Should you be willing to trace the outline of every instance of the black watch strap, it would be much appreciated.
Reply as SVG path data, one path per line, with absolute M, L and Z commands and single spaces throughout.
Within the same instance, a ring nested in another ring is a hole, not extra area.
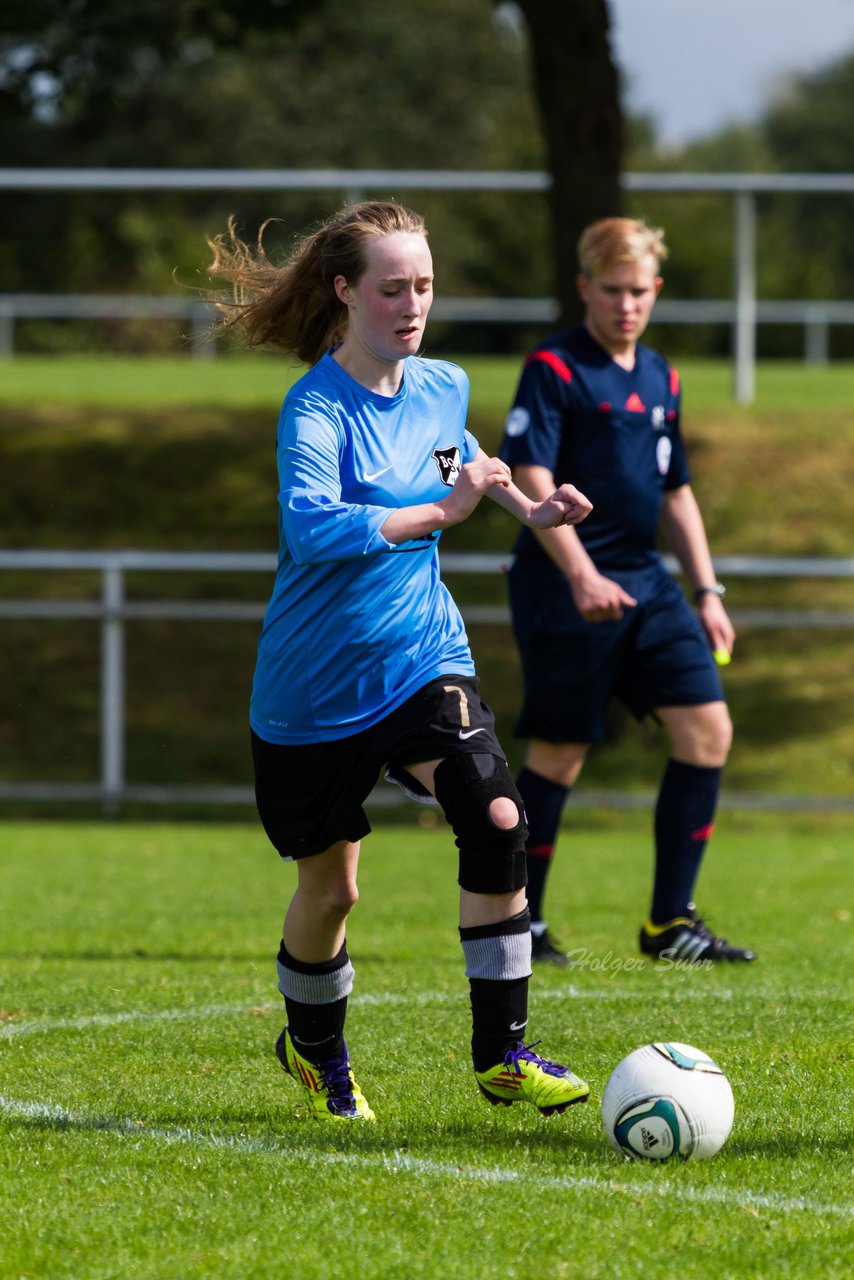
M 694 598 L 698 601 L 705 595 L 712 594 L 723 600 L 726 594 L 726 587 L 718 581 L 712 585 L 698 587 L 694 593 Z

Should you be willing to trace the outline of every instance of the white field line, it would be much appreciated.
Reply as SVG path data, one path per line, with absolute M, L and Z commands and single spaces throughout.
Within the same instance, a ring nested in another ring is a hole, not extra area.
M 182 1009 L 117 1011 L 111 1014 L 95 1014 L 66 1018 L 17 1021 L 13 1019 L 0 1024 L 0 1041 L 67 1030 L 82 1030 L 92 1027 L 110 1027 L 128 1023 L 150 1023 L 236 1016 L 253 1012 L 250 1006 L 242 1004 L 198 1006 Z M 712 1000 L 744 1002 L 767 999 L 778 1003 L 837 999 L 841 998 L 837 991 L 811 991 L 807 994 L 796 991 L 766 991 L 754 988 L 735 993 L 727 988 L 684 987 L 667 989 L 668 999 L 675 1004 L 683 1000 Z M 350 1006 L 376 1007 L 407 1006 L 464 1002 L 468 995 L 461 989 L 458 993 L 440 992 L 403 993 L 393 992 L 367 993 L 350 997 Z M 581 1001 L 618 1001 L 637 998 L 643 989 L 614 987 L 586 990 L 568 984 L 559 988 L 535 989 L 532 1001 L 576 1000 Z M 256 1008 L 258 1012 L 274 1013 L 274 1008 Z
M 58 1127 L 112 1133 L 124 1137 L 255 1155 L 272 1155 L 284 1163 L 336 1166 L 421 1179 L 518 1186 L 521 1190 L 534 1189 L 564 1192 L 588 1191 L 608 1195 L 627 1195 L 658 1200 L 677 1199 L 703 1205 L 718 1204 L 756 1211 L 764 1210 L 785 1215 L 798 1213 L 847 1218 L 854 1216 L 854 1205 L 826 1203 L 806 1198 L 711 1187 L 693 1188 L 684 1184 L 655 1186 L 593 1175 L 544 1175 L 496 1166 L 463 1166 L 411 1155 L 396 1150 L 374 1155 L 312 1151 L 296 1152 L 276 1137 L 252 1138 L 181 1128 L 162 1128 L 119 1117 L 80 1115 L 54 1104 L 19 1101 L 0 1095 L 0 1112 L 11 1119 L 49 1121 Z
M 34 1020 L 18 1022 L 13 1019 L 0 1025 L 0 1041 L 66 1030 L 83 1030 L 93 1027 L 108 1027 L 131 1023 L 150 1023 L 234 1016 L 251 1012 L 248 1005 L 212 1005 L 183 1009 L 119 1011 L 111 1014 L 94 1014 L 68 1018 Z M 389 992 L 351 996 L 349 1005 L 370 1007 L 406 1006 L 462 1002 L 468 998 L 463 990 L 458 993 L 437 992 L 405 993 Z M 538 993 L 540 999 L 614 1000 L 636 996 L 637 992 L 613 990 L 584 992 L 569 986 L 555 991 L 542 991 Z M 711 994 L 719 999 L 732 1000 L 733 992 L 721 989 Z M 706 999 L 710 993 L 683 991 L 679 995 Z

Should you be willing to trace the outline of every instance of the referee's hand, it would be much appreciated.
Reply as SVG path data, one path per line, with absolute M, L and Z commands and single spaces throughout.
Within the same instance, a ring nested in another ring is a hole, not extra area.
M 570 584 L 575 604 L 584 619 L 589 622 L 594 623 L 617 620 L 623 617 L 625 609 L 637 607 L 637 600 L 626 592 L 618 583 L 593 570 Z

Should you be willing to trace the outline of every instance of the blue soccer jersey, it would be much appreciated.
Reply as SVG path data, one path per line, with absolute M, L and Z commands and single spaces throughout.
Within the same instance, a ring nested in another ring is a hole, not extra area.
M 259 737 L 279 745 L 318 742 L 348 737 L 380 721 L 431 679 L 448 673 L 475 674 L 462 618 L 439 575 L 438 532 L 394 546 L 379 532 L 393 509 L 441 500 L 455 482 L 461 466 L 476 457 L 479 444 L 465 428 L 469 383 L 461 369 L 445 362 L 407 358 L 400 391 L 390 398 L 359 385 L 328 353 L 289 391 L 281 412 L 277 434 L 280 546 L 276 581 L 260 637 L 250 711 L 251 726 Z
M 663 494 L 690 481 L 680 429 L 680 391 L 678 375 L 659 354 L 638 343 L 634 368 L 626 371 L 610 357 L 583 325 L 547 339 L 530 353 L 524 366 L 514 404 L 508 416 L 500 455 L 508 464 L 540 466 L 551 470 L 557 484 L 571 482 L 591 500 L 594 510 L 576 531 L 597 567 L 639 568 L 657 559 L 656 544 Z M 532 532 L 524 528 L 517 543 L 517 552 L 547 558 Z

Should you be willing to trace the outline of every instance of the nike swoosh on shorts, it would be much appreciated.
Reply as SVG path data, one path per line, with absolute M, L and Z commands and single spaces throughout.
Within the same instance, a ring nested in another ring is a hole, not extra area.
M 467 731 L 460 730 L 458 735 L 460 739 L 465 740 L 479 733 L 484 731 L 483 727 Z

